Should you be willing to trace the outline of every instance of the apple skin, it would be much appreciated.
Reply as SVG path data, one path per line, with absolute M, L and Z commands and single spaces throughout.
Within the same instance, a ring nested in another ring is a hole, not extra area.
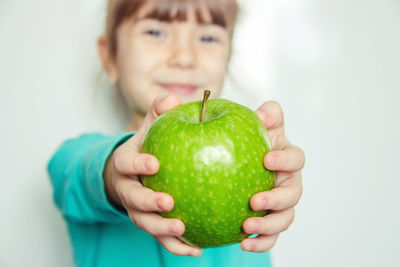
M 255 112 L 244 106 L 225 99 L 209 99 L 206 105 L 206 118 L 205 122 L 200 122 L 201 102 L 194 102 L 179 106 L 159 116 L 152 124 L 145 136 L 142 145 L 142 153 L 148 153 L 153 155 L 159 160 L 160 166 L 158 173 L 150 176 L 141 175 L 143 185 L 157 192 L 164 192 L 170 194 L 174 200 L 174 208 L 169 212 L 158 212 L 164 218 L 179 218 L 185 225 L 185 232 L 181 239 L 191 244 L 204 248 L 222 246 L 240 242 L 251 235 L 243 233 L 242 224 L 249 217 L 265 216 L 268 211 L 253 211 L 250 207 L 249 201 L 252 196 L 259 192 L 271 190 L 274 186 L 275 174 L 264 167 L 263 160 L 265 154 L 271 150 L 271 145 L 267 131 Z

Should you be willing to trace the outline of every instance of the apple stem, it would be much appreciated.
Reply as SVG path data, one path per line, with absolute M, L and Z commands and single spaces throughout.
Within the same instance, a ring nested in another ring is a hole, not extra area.
M 201 122 L 204 122 L 205 120 L 205 114 L 206 106 L 206 102 L 209 97 L 211 93 L 211 91 L 209 90 L 204 90 L 204 94 L 203 98 L 201 114 Z

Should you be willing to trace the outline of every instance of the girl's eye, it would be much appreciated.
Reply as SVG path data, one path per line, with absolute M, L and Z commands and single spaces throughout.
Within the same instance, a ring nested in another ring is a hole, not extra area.
M 162 37 L 163 35 L 163 34 L 160 30 L 154 29 L 150 30 L 147 30 L 145 33 L 148 35 L 155 37 Z
M 217 42 L 218 41 L 217 38 L 216 38 L 212 36 L 206 35 L 207 36 L 202 36 L 201 39 L 202 42 L 209 43 Z

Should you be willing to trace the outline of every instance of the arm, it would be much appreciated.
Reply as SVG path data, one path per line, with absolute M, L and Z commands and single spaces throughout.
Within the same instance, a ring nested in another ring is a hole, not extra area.
M 159 168 L 159 162 L 155 156 L 141 152 L 141 144 L 146 132 L 157 117 L 166 111 L 181 104 L 180 99 L 175 96 L 166 96 L 168 97 L 158 98 L 154 101 L 150 110 L 146 115 L 143 122 L 135 135 L 117 148 L 108 159 L 104 176 L 105 185 L 108 193 L 115 206 L 119 208 L 123 207 L 131 220 L 138 228 L 152 235 L 165 249 L 174 254 L 184 256 L 199 256 L 201 253 L 201 249 L 187 244 L 178 238 L 185 232 L 185 226 L 181 220 L 174 218 L 163 218 L 157 212 L 162 212 L 171 211 L 174 205 L 174 201 L 172 197 L 166 193 L 162 192 L 155 192 L 149 188 L 143 186 L 140 180 L 140 175 L 152 175 L 158 172 Z
M 108 201 L 103 180 L 103 174 L 106 163 L 110 155 L 116 147 L 126 141 L 133 133 L 128 134 L 121 134 L 115 137 L 110 137 L 99 134 L 87 134 L 64 142 L 52 157 L 48 164 L 48 170 L 54 189 L 54 201 L 66 219 L 77 222 L 90 223 L 100 222 L 113 223 L 124 221 L 129 221 L 129 217 L 123 212 L 117 209 Z
M 100 135 L 86 135 L 65 142 L 55 154 L 49 163 L 48 168 L 54 188 L 54 199 L 66 219 L 84 223 L 106 222 L 110 223 L 130 220 L 140 229 L 152 235 L 165 249 L 174 254 L 184 256 L 201 256 L 201 249 L 187 244 L 176 237 L 182 235 L 185 229 L 183 222 L 175 218 L 164 218 L 154 212 L 171 211 L 175 203 L 171 196 L 162 192 L 155 192 L 141 184 L 139 178 L 141 174 L 151 175 L 158 172 L 159 162 L 153 155 L 140 153 L 141 142 L 146 132 L 154 120 L 164 112 L 180 104 L 180 99 L 174 96 L 155 99 L 151 109 L 147 114 L 139 130 L 132 136 L 128 135 L 115 138 L 110 138 Z M 106 192 L 110 195 L 108 201 Z M 126 213 L 118 210 L 125 209 Z

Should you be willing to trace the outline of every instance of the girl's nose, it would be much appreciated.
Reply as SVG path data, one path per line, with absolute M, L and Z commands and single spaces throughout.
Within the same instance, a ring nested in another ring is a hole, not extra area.
M 171 67 L 186 69 L 194 68 L 196 65 L 197 61 L 196 57 L 196 53 L 194 45 L 190 42 L 186 41 L 182 42 L 183 41 L 179 42 L 175 42 L 171 46 L 171 53 L 168 61 L 168 65 Z

